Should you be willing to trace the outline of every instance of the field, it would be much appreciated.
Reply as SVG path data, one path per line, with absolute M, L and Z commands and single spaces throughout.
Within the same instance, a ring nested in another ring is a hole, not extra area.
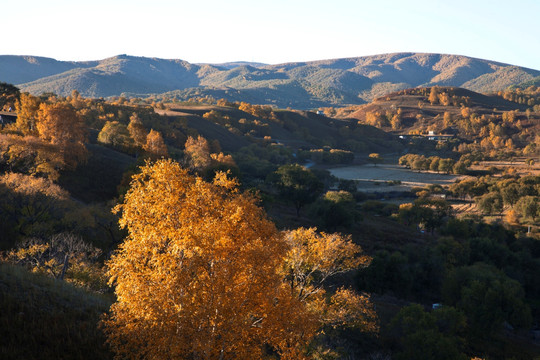
M 521 176 L 527 176 L 531 175 L 536 176 L 540 175 L 540 158 L 533 158 L 535 164 L 531 165 L 527 165 L 524 158 L 513 161 L 483 161 L 478 164 L 471 167 L 471 170 L 486 170 L 490 168 L 495 168 L 504 173 L 510 173 L 515 174 Z
M 454 182 L 460 176 L 425 172 L 415 172 L 398 165 L 392 164 L 382 164 L 377 166 L 371 165 L 361 165 L 333 168 L 329 170 L 331 174 L 341 179 L 354 180 L 358 181 L 358 190 L 366 192 L 408 191 L 413 187 L 423 187 L 432 184 L 448 185 Z M 391 185 L 391 181 L 401 181 L 401 184 Z

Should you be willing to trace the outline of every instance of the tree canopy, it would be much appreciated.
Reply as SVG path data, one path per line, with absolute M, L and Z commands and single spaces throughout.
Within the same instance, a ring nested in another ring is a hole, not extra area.
M 376 330 L 375 315 L 368 298 L 342 288 L 331 296 L 326 296 L 322 284 L 329 277 L 368 263 L 368 257 L 356 257 L 362 250 L 346 237 L 323 233 L 319 234 L 313 229 L 301 229 L 281 234 L 257 205 L 255 196 L 238 191 L 236 180 L 228 179 L 225 173 L 219 172 L 211 184 L 193 175 L 172 160 L 161 160 L 152 165 L 148 164 L 135 176 L 123 202 L 114 209 L 121 213 L 120 225 L 128 229 L 128 237 L 108 263 L 111 284 L 116 285 L 117 302 L 111 307 L 111 314 L 104 323 L 113 349 L 120 355 L 151 358 L 230 359 L 259 359 L 271 353 L 279 354 L 281 359 L 303 359 L 308 345 L 323 325 L 334 327 L 349 324 L 368 331 Z
M 262 357 L 263 344 L 270 346 L 285 358 L 301 358 L 302 349 L 316 333 L 317 321 L 300 300 L 287 291 L 279 273 L 287 246 L 272 223 L 265 216 L 253 197 L 236 190 L 236 183 L 220 173 L 212 184 L 190 175 L 176 163 L 164 160 L 142 168 L 142 172 L 135 176 L 124 202 L 115 209 L 122 212 L 121 225 L 128 229 L 129 236 L 109 263 L 109 275 L 116 286 L 117 302 L 111 307 L 111 315 L 106 323 L 112 346 L 118 353 L 153 358 L 166 358 L 178 356 L 196 359 L 252 359 Z
M 309 170 L 298 164 L 292 164 L 280 166 L 275 173 L 271 174 L 270 179 L 278 188 L 283 198 L 287 199 L 293 203 L 299 216 L 300 210 L 303 206 L 314 201 L 321 193 L 323 189 L 323 185 L 315 175 Z

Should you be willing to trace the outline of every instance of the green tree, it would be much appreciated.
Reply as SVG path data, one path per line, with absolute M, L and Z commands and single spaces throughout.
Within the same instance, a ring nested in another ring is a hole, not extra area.
M 436 156 L 432 158 L 430 165 L 430 170 L 433 171 L 439 172 L 439 166 L 441 158 Z
M 463 335 L 466 328 L 466 320 L 463 313 L 451 307 L 444 307 L 436 310 L 431 313 L 427 312 L 418 303 L 402 308 L 399 312 L 392 320 L 390 324 L 390 336 L 398 346 L 398 351 L 395 358 L 404 360 L 415 359 L 438 360 L 445 359 L 452 360 L 469 359 L 463 352 L 464 346 Z
M 503 198 L 499 192 L 490 192 L 480 197 L 476 198 L 476 203 L 478 207 L 483 213 L 488 215 L 497 213 L 501 215 L 503 208 Z
M 301 208 L 315 200 L 323 191 L 323 185 L 319 180 L 309 169 L 297 164 L 279 166 L 277 171 L 270 175 L 270 180 L 278 189 L 282 197 L 293 203 L 296 209 L 297 216 L 299 216 Z
M 530 309 L 525 300 L 525 296 L 522 286 L 517 281 L 513 280 L 494 267 L 483 263 L 478 263 L 473 265 L 452 270 L 444 281 L 442 291 L 444 303 L 455 307 L 463 311 L 466 315 L 473 333 L 480 336 L 490 335 L 495 333 L 501 329 L 505 321 L 517 328 L 527 328 L 532 320 Z
M 125 125 L 120 123 L 117 121 L 107 121 L 98 135 L 98 142 L 112 146 L 121 149 L 129 147 L 130 143 L 130 135 Z
M 326 230 L 332 231 L 336 231 L 338 227 L 342 227 L 349 228 L 354 223 L 357 212 L 355 208 L 356 203 L 352 194 L 346 191 L 328 191 L 324 196 L 316 201 L 313 205 L 313 211 L 315 216 L 321 219 L 321 222 Z
M 528 195 L 520 198 L 517 202 L 516 206 L 521 216 L 525 218 L 529 218 L 534 221 L 538 217 L 540 216 L 540 198 L 536 196 L 532 196 Z
M 428 159 L 423 155 L 415 155 L 417 156 L 413 158 L 411 165 L 411 169 L 416 170 L 426 170 L 430 168 L 430 163 Z
M 455 161 L 451 159 L 447 158 L 449 159 L 441 159 L 439 163 L 439 171 L 445 172 L 445 173 L 449 174 L 452 172 Z
M 500 191 L 503 199 L 504 203 L 509 205 L 513 207 L 520 197 L 520 188 L 518 184 L 514 183 L 511 183 L 507 185 L 502 187 Z
M 466 174 L 467 172 L 467 168 L 466 163 L 462 161 L 457 161 L 452 168 L 452 173 L 457 174 Z

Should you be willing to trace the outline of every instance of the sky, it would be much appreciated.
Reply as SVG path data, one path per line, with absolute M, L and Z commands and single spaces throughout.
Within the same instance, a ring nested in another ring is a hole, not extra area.
M 3 2 L 1 23 L 4 35 L 0 47 L 0 55 L 33 55 L 73 61 L 98 60 L 121 54 L 172 59 L 182 59 L 192 63 L 219 63 L 235 61 L 245 61 L 272 64 L 363 56 L 399 52 L 421 52 L 463 55 L 506 63 L 540 70 L 540 0 L 534 0 L 324 0 L 198 0 L 194 1 L 174 0 L 19 0 Z

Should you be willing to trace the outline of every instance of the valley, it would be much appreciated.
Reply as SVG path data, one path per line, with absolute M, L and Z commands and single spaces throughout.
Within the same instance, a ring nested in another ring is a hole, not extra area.
M 540 244 L 540 88 L 534 80 L 539 71 L 471 58 L 432 54 L 401 53 L 369 57 L 274 65 L 244 63 L 215 65 L 122 56 L 95 62 L 59 62 L 42 58 L 0 57 L 0 64 L 14 63 L 21 71 L 0 75 L 20 85 L 0 84 L 0 111 L 10 117 L 0 128 L 0 303 L 5 310 L 0 315 L 5 342 L 0 345 L 1 357 L 108 359 L 116 355 L 155 354 L 155 358 L 196 357 L 192 345 L 233 359 L 238 353 L 259 351 L 266 358 L 345 359 L 423 359 L 428 352 L 451 359 L 528 359 L 540 356 L 540 344 L 534 336 L 540 317 Z M 228 339 L 228 347 L 209 347 L 204 339 Z M 61 345 L 65 330 L 73 334 Z

